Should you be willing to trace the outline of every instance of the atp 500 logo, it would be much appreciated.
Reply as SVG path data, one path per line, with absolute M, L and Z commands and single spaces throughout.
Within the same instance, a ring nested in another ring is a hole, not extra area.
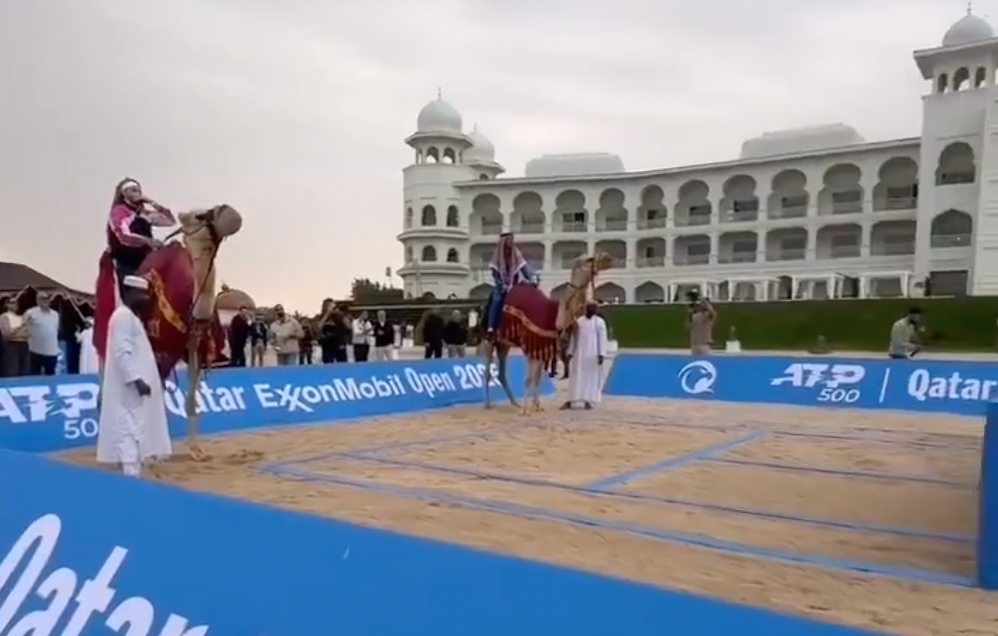
M 860 390 L 854 386 L 860 383 L 866 375 L 865 366 L 852 364 L 802 363 L 792 363 L 785 369 L 784 376 L 771 380 L 771 386 L 782 386 L 787 385 L 797 388 L 819 388 L 817 401 L 821 402 L 850 404 L 858 401 L 861 395 Z
M 91 382 L 61 384 L 54 386 L 23 386 L 0 388 L 0 423 L 21 424 L 48 422 L 61 422 L 65 439 L 71 439 L 96 437 L 98 431 L 97 412 L 98 384 Z

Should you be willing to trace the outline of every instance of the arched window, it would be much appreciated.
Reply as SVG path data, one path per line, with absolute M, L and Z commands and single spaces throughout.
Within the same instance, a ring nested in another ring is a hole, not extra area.
M 970 81 L 970 72 L 965 66 L 953 73 L 953 91 L 959 91 L 967 88 Z
M 982 67 L 978 67 L 976 70 L 974 80 L 974 88 L 980 88 L 984 86 L 986 82 L 987 76 L 987 72 L 986 68 Z
M 459 258 L 458 251 L 454 248 L 450 248 L 447 253 L 447 263 L 459 263 Z
M 458 209 L 455 205 L 448 206 L 447 212 L 446 223 L 447 227 L 459 227 L 459 214 Z
M 436 249 L 432 246 L 428 245 L 423 247 L 421 255 L 421 261 L 426 262 L 437 262 L 437 254 Z
M 940 154 L 936 172 L 936 185 L 953 185 L 974 183 L 976 179 L 976 164 L 974 152 L 970 145 L 964 142 L 953 142 L 946 146 Z
M 488 180 L 489 178 L 488 174 L 482 173 L 479 176 L 479 180 Z
M 945 93 L 948 89 L 948 75 L 944 73 L 938 76 L 937 80 L 936 89 L 937 93 L 941 94 Z
M 437 224 L 436 209 L 431 205 L 427 205 L 422 209 L 421 220 L 422 226 L 436 226 Z
M 405 215 L 404 228 L 408 229 L 412 227 L 414 217 L 414 213 L 411 207 L 406 209 Z

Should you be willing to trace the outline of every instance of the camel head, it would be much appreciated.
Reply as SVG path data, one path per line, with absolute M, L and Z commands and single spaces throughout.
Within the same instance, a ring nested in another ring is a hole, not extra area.
M 559 311 L 558 328 L 562 329 L 582 314 L 587 298 L 588 289 L 597 274 L 602 271 L 609 269 L 613 263 L 613 259 L 606 253 L 599 252 L 592 256 L 583 255 L 576 259 L 573 265 L 569 285 L 570 289 L 563 299 L 563 311 Z
M 228 205 L 223 204 L 209 209 L 200 209 L 179 213 L 178 218 L 188 248 L 195 257 L 215 249 L 222 240 L 240 232 L 242 225 L 242 217 L 236 209 Z

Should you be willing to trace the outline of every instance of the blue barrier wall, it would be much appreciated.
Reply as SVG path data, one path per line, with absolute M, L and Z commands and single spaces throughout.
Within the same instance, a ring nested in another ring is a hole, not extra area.
M 621 354 L 614 363 L 604 391 L 611 395 L 700 399 L 738 402 L 901 410 L 950 413 L 964 415 L 983 415 L 988 401 L 998 398 L 998 364 L 929 360 L 889 360 L 744 356 L 697 357 L 673 355 Z
M 226 369 L 211 372 L 198 393 L 197 402 L 202 415 L 201 429 L 204 434 L 281 425 L 291 425 L 408 412 L 483 401 L 483 383 L 488 377 L 484 364 L 472 358 L 311 366 Z M 0 382 L 0 448 L 29 452 L 51 452 L 94 444 L 98 428 L 97 402 L 99 390 L 97 375 L 14 378 Z M 167 382 L 166 401 L 172 435 L 186 432 L 185 404 L 186 374 L 180 373 L 176 383 Z M 525 366 L 524 358 L 512 357 L 508 359 L 508 378 L 516 395 L 522 395 Z M 542 392 L 553 393 L 553 384 L 545 376 Z M 496 398 L 503 394 L 496 380 L 492 378 Z
M 456 636 L 647 635 L 714 636 L 745 633 L 781 636 L 869 636 L 873 633 L 825 624 L 588 574 L 205 495 L 75 467 L 24 454 L 0 452 L 0 633 L 70 633 L 88 636 L 126 632 L 132 636 L 314 636 L 331 633 L 340 636 Z
M 978 533 L 977 550 L 977 569 L 978 581 L 981 587 L 993 590 L 998 589 L 998 403 L 992 403 L 988 406 L 983 439 L 979 493 Z

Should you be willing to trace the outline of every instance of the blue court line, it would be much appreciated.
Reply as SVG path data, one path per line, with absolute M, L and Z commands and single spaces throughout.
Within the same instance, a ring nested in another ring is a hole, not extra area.
M 447 494 L 425 491 L 412 488 L 390 486 L 373 482 L 367 483 L 345 478 L 298 471 L 286 467 L 267 471 L 275 476 L 315 483 L 329 483 L 374 492 L 526 517 L 618 531 L 637 536 L 704 548 L 745 556 L 764 558 L 795 565 L 805 564 L 836 570 L 842 570 L 936 584 L 972 587 L 975 583 L 970 577 L 903 567 L 894 567 L 836 558 L 802 555 L 790 552 L 719 540 L 693 534 L 662 531 L 576 515 L 561 514 L 534 507 L 487 501 Z
M 583 486 L 576 486 L 538 479 L 522 478 L 418 462 L 366 455 L 359 453 L 346 453 L 336 456 L 330 456 L 330 459 L 347 459 L 456 475 L 511 483 L 527 486 L 553 488 L 601 498 L 620 499 L 676 506 L 726 514 L 749 516 L 770 520 L 790 522 L 833 529 L 876 534 L 889 534 L 911 538 L 958 543 L 969 543 L 975 540 L 975 536 L 956 533 L 937 533 L 909 528 L 858 523 L 760 510 L 751 508 L 699 502 L 681 499 L 655 496 L 638 493 L 598 490 Z M 300 462 L 291 461 L 267 466 L 263 470 L 271 468 L 281 469 L 299 467 L 307 471 Z
M 637 469 L 619 474 L 588 484 L 587 487 L 596 490 L 603 490 L 624 484 L 630 481 L 650 476 L 657 473 L 674 470 L 713 457 L 718 456 L 733 449 L 759 441 L 767 435 L 767 431 L 755 430 L 741 437 L 708 447 L 688 454 L 662 461 Z
M 961 482 L 930 477 L 868 471 L 825 468 L 794 464 L 748 460 L 737 458 L 712 457 L 702 460 L 708 462 L 735 465 L 759 467 L 778 470 L 806 472 L 821 474 L 835 475 L 905 482 L 922 483 L 961 489 L 976 489 L 976 485 L 972 485 Z

